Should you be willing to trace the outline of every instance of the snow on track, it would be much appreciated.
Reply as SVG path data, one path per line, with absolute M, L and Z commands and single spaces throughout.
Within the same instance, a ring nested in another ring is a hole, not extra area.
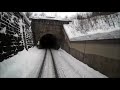
M 54 68 L 53 67 L 52 58 L 49 50 L 47 50 L 47 52 L 45 62 L 43 69 L 43 72 L 41 77 L 39 78 L 55 78 Z
M 107 78 L 106 76 L 95 70 L 91 68 L 87 65 L 79 61 L 73 57 L 69 54 L 64 51 L 65 50 L 59 49 L 61 50 L 53 50 L 53 54 L 55 59 L 56 64 L 57 63 L 56 67 L 57 66 L 58 71 L 60 75 L 60 77 L 65 78 Z
M 43 49 L 37 49 L 35 46 L 34 48 L 30 48 L 28 51 L 24 50 L 20 52 L 16 55 L 8 59 L 3 61 L 4 62 L 0 62 L 0 78 L 38 78 L 39 72 L 40 74 L 40 69 L 42 64 L 45 52 L 45 50 Z M 66 52 L 64 50 L 60 49 L 58 50 L 52 50 L 53 55 L 56 66 L 57 72 L 60 78 L 107 78 L 106 76 L 95 70 L 91 68 L 87 65 L 83 63 L 76 59 Z M 50 52 L 51 51 L 47 50 L 46 60 L 45 61 L 43 69 L 42 76 L 41 78 L 54 78 L 55 76 L 54 68 L 53 67 L 53 63 Z

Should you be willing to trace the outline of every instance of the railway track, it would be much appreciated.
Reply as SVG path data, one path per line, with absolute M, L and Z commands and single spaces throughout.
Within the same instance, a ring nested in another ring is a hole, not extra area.
M 42 65 L 41 65 L 39 73 L 38 78 L 49 78 L 47 77 L 52 78 L 59 78 L 58 70 L 57 69 L 55 61 L 54 56 L 51 49 L 46 49 L 45 52 L 42 63 Z
M 105 77 L 107 77 L 101 74 L 102 73 L 97 72 L 94 70 L 90 68 L 82 63 L 81 63 L 77 60 L 68 54 L 62 51 L 59 51 L 50 49 L 46 49 L 44 54 L 43 55 L 41 59 L 42 60 L 40 64 L 40 67 L 38 72 L 39 74 L 38 73 L 38 78 L 86 78 Z

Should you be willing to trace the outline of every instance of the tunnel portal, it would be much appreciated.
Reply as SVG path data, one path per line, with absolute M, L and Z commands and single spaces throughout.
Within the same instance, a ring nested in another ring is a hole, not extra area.
M 69 39 L 64 29 L 63 24 L 69 24 L 70 21 L 66 20 L 60 20 L 48 18 L 44 19 L 42 18 L 38 18 L 40 19 L 32 19 L 31 26 L 33 37 L 34 46 L 38 46 L 39 49 L 47 48 L 58 49 L 61 47 L 62 48 L 68 48 L 69 46 Z
M 40 42 L 41 48 L 42 48 L 45 49 L 43 48 L 49 49 L 47 48 L 54 49 L 59 49 L 60 47 L 59 43 L 58 45 L 58 41 L 57 37 L 51 34 L 47 34 L 42 37 L 41 38 L 39 42 Z

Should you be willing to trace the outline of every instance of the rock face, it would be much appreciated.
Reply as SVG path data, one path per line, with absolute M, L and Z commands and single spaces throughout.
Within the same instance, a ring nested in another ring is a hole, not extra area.
M 58 49 L 59 47 L 63 47 L 65 43 L 66 42 L 67 42 L 68 38 L 66 41 L 67 36 L 65 33 L 63 26 L 63 24 L 67 24 L 70 22 L 68 21 L 53 20 L 51 19 L 32 19 L 31 27 L 32 29 L 34 40 L 34 45 L 36 46 L 38 43 L 39 48 L 43 48 L 42 43 L 43 45 L 43 41 L 40 39 L 46 35 L 48 36 L 48 37 L 44 38 L 45 39 L 47 40 L 44 40 L 50 43 L 54 43 L 53 45 L 56 45 L 52 47 L 55 49 Z M 52 37 L 57 37 L 55 38 L 49 38 L 49 37 L 50 34 Z M 51 42 L 54 41 L 56 42 Z M 48 44 L 50 45 L 52 44 Z M 49 46 L 48 47 L 49 49 Z

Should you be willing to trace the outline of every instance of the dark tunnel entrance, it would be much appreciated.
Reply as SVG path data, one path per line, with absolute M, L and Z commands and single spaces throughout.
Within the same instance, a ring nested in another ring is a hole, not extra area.
M 58 45 L 58 41 L 57 37 L 51 34 L 48 34 L 44 35 L 42 38 L 41 36 L 40 43 L 40 47 L 46 49 L 57 49 L 57 51 L 60 47 L 59 43 Z

